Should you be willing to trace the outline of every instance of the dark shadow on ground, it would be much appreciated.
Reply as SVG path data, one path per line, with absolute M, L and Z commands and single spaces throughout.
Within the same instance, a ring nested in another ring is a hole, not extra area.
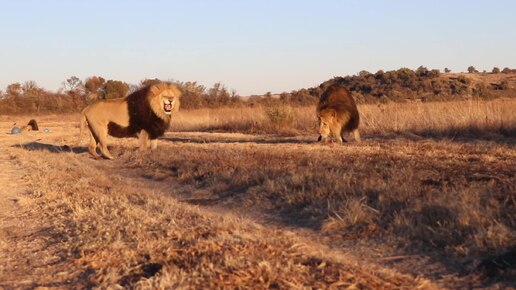
M 411 130 L 404 132 L 376 133 L 370 134 L 362 134 L 362 141 L 372 141 L 405 140 L 416 141 L 434 140 L 437 141 L 447 141 L 459 143 L 467 143 L 479 141 L 483 141 L 492 142 L 503 145 L 516 145 L 516 128 L 510 128 L 487 130 L 468 127 L 453 127 L 444 129 L 433 129 Z M 214 133 L 212 137 L 209 133 L 201 132 L 199 136 L 174 136 L 174 134 L 181 135 L 182 132 L 170 132 L 159 140 L 167 141 L 167 142 L 190 143 L 200 144 L 211 143 L 220 143 L 224 144 L 239 143 L 272 144 L 317 144 L 317 135 L 310 136 L 304 135 L 286 137 L 273 135 L 251 135 L 248 137 L 230 137 L 218 136 Z M 355 142 L 352 140 L 348 140 L 351 145 Z
M 441 130 L 431 129 L 425 129 L 409 131 L 405 134 L 413 135 L 420 138 L 438 140 L 447 140 L 460 143 L 465 143 L 477 140 L 494 142 L 500 144 L 516 145 L 516 128 L 493 129 L 491 130 L 481 129 L 469 127 L 449 127 Z
M 469 129 L 459 130 L 461 129 L 453 128 L 455 129 L 444 130 L 424 130 L 401 132 L 396 132 L 381 134 L 369 134 L 364 136 L 363 140 L 365 141 L 369 140 L 374 141 L 383 141 L 406 140 L 417 142 L 418 141 L 426 141 L 430 140 L 439 141 L 448 141 L 458 143 L 485 142 L 493 142 L 502 145 L 516 145 L 516 131 L 515 129 L 513 135 L 510 135 L 509 131 L 503 134 L 499 133 L 473 132 Z
M 312 139 L 304 137 L 301 138 L 297 137 L 280 137 L 273 136 L 269 137 L 245 138 L 229 138 L 217 137 L 211 138 L 195 137 L 191 138 L 185 137 L 164 137 L 159 139 L 167 142 L 188 143 L 205 144 L 210 143 L 221 143 L 225 144 L 238 143 L 244 143 L 267 144 L 310 144 L 317 143 L 316 137 Z
M 50 144 L 38 142 L 30 142 L 25 144 L 19 145 L 13 145 L 12 147 L 18 148 L 22 148 L 29 151 L 46 151 L 54 153 L 65 153 L 72 152 L 78 154 L 83 153 L 88 151 L 86 147 L 84 147 L 64 145 L 59 146 L 59 145 Z

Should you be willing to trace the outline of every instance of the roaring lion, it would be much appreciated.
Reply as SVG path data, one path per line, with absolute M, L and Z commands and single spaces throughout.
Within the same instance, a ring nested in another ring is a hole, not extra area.
M 88 147 L 89 152 L 98 160 L 100 157 L 96 150 L 98 146 L 104 158 L 113 159 L 107 147 L 107 135 L 119 138 L 128 137 L 135 137 L 139 138 L 141 150 L 149 148 L 154 149 L 157 147 L 157 138 L 163 135 L 170 125 L 172 112 L 179 110 L 180 98 L 182 93 L 176 85 L 168 83 L 158 83 L 144 87 L 136 91 L 124 98 L 100 100 L 90 105 L 83 110 L 81 118 L 79 142 L 80 142 L 85 125 L 88 125 L 90 136 L 90 141 Z
M 349 91 L 347 89 L 336 84 L 333 84 L 326 89 L 321 95 L 317 108 L 317 115 L 319 123 L 319 136 L 318 141 L 327 141 L 332 134 L 335 137 L 339 143 L 346 142 L 343 138 L 344 134 L 348 132 L 353 134 L 355 141 L 360 142 L 360 135 L 358 128 L 360 119 L 357 107 L 355 102 Z

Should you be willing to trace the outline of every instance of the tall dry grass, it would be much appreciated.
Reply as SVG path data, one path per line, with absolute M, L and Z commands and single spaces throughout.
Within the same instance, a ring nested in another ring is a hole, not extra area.
M 315 107 L 304 107 L 298 108 L 287 106 L 277 107 L 279 108 L 259 106 L 253 107 L 227 108 L 205 109 L 182 111 L 173 118 L 172 130 L 180 132 L 189 131 L 214 131 L 231 132 L 254 133 L 266 133 L 291 135 L 315 129 L 316 124 Z
M 490 101 L 476 100 L 434 103 L 411 102 L 403 103 L 393 103 L 374 105 L 368 104 L 359 106 L 361 117 L 361 130 L 363 134 L 411 133 L 415 135 L 453 137 L 459 135 L 497 134 L 507 136 L 516 135 L 516 99 L 498 99 Z M 317 130 L 317 120 L 315 114 L 315 107 L 286 107 L 278 109 L 260 106 L 250 108 L 227 108 L 181 111 L 173 120 L 172 130 L 177 132 L 188 131 L 213 131 L 280 134 L 292 135 L 299 134 L 314 134 Z
M 516 126 L 516 99 L 499 99 L 489 101 L 477 100 L 425 103 L 420 102 L 394 103 L 375 105 L 366 105 L 360 106 L 363 129 L 368 134 L 382 134 L 396 132 L 408 132 L 425 135 L 448 136 L 459 134 L 469 134 L 490 133 L 508 135 L 515 132 Z

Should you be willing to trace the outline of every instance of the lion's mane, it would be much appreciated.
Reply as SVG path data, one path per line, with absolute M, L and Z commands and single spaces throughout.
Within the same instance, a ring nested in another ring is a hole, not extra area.
M 134 92 L 126 97 L 128 107 L 129 123 L 129 127 L 123 127 L 113 122 L 108 123 L 108 134 L 115 137 L 134 137 L 142 130 L 147 131 L 150 139 L 155 139 L 163 135 L 169 126 L 171 119 L 171 115 L 164 114 L 158 99 L 159 93 L 169 88 L 167 84 L 160 84 L 152 86 L 148 86 Z M 177 110 L 179 104 L 178 102 L 175 109 Z

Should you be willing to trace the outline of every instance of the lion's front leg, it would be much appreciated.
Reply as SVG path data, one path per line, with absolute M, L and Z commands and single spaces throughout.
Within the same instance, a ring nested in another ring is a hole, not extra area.
M 343 143 L 342 132 L 343 134 L 343 129 L 341 124 L 337 123 L 338 124 L 332 124 L 330 129 L 333 135 L 336 139 L 338 143 Z
M 150 140 L 150 146 L 151 150 L 155 150 L 157 147 L 157 145 L 158 139 L 154 139 Z
M 361 142 L 361 137 L 358 129 L 359 128 L 353 130 L 354 141 L 355 140 L 357 142 Z
M 148 131 L 143 130 L 142 129 L 138 135 L 138 137 L 140 145 L 140 150 L 142 150 L 142 151 L 147 149 L 151 146 L 152 140 L 150 144 L 149 141 L 149 136 L 147 132 Z

